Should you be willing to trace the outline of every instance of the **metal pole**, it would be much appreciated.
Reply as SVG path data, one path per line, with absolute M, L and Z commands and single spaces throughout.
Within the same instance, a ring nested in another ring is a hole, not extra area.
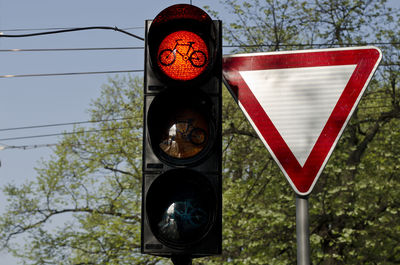
M 179 255 L 175 256 L 172 256 L 171 259 L 174 265 L 192 265 L 192 258 L 190 256 L 184 255 Z
M 310 265 L 310 246 L 309 225 L 308 202 L 308 197 L 303 197 L 296 194 L 296 221 L 297 243 L 297 265 Z

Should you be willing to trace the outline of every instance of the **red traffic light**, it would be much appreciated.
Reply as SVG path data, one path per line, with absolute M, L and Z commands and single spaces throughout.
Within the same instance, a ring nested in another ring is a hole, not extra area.
M 175 80 L 183 80 L 181 81 L 191 80 L 197 77 L 207 68 L 209 55 L 208 46 L 200 36 L 190 31 L 177 31 L 166 36 L 161 42 L 158 49 L 158 58 L 157 63 L 163 73 Z
M 217 37 L 215 26 L 209 15 L 199 8 L 191 5 L 183 4 L 168 7 L 159 13 L 153 21 L 150 27 L 147 40 L 151 61 L 151 65 L 157 75 L 166 81 L 171 81 L 176 84 L 185 84 L 189 81 L 203 79 L 215 60 L 215 45 Z

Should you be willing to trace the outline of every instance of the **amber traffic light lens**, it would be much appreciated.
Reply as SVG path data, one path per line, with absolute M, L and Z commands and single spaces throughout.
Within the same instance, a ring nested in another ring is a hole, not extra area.
M 203 150 L 207 145 L 209 134 L 209 130 L 208 123 L 205 117 L 200 113 L 188 108 L 182 109 L 174 109 L 174 112 L 170 112 L 164 124 L 161 129 L 161 137 L 159 145 L 160 148 L 164 153 L 173 158 L 184 159 L 190 158 L 195 156 Z
M 157 156 L 165 162 L 177 165 L 186 165 L 199 162 L 209 154 L 209 150 L 213 146 L 215 134 L 215 127 L 213 117 L 213 103 L 207 95 L 198 90 L 188 89 L 186 86 L 161 93 L 155 97 L 150 106 L 146 117 L 148 122 L 147 127 L 149 131 L 149 138 L 151 145 L 154 149 Z
M 162 72 L 169 77 L 175 80 L 182 81 L 186 81 L 194 79 L 204 72 L 208 65 L 209 61 L 209 54 L 207 45 L 201 37 L 193 32 L 185 31 L 177 31 L 166 36 L 161 42 L 158 49 L 157 58 L 157 63 Z

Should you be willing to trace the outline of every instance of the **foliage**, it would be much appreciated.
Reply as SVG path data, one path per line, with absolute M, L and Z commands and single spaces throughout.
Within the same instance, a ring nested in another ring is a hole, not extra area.
M 398 11 L 387 8 L 384 1 L 341 0 L 299 1 L 247 1 L 240 4 L 236 1 L 224 0 L 225 4 L 238 19 L 226 31 L 225 40 L 232 46 L 237 47 L 236 52 L 263 51 L 273 50 L 356 45 L 373 42 L 390 44 L 381 47 L 384 54 L 384 61 L 370 85 L 323 173 L 310 198 L 311 259 L 313 264 L 398 264 L 400 260 L 399 219 L 400 201 L 399 192 L 400 178 L 398 172 L 400 159 L 398 135 L 400 130 L 399 81 L 399 70 Z M 238 139 L 236 147 L 241 161 L 246 161 L 237 167 L 233 160 L 225 177 L 226 186 L 224 215 L 226 251 L 212 264 L 239 264 L 296 264 L 294 196 L 277 181 L 283 178 L 274 163 L 264 173 L 258 163 L 270 161 L 271 157 L 260 150 L 260 141 L 254 139 L 253 130 L 243 124 L 243 119 L 236 116 L 228 131 Z M 294 21 L 284 16 L 289 12 L 297 17 Z M 252 146 L 246 150 L 241 144 L 251 142 Z M 258 192 L 253 187 L 264 188 L 263 192 Z M 274 25 L 272 30 L 264 24 Z M 283 29 L 285 34 L 278 34 Z
M 139 78 L 116 78 L 110 80 L 109 84 L 103 87 L 103 92 L 100 98 L 93 102 L 91 113 L 93 121 L 102 121 L 96 123 L 96 134 L 80 127 L 75 128 L 76 134 L 66 135 L 55 149 L 51 159 L 42 163 L 38 169 L 36 180 L 19 187 L 12 185 L 5 186 L 4 192 L 9 196 L 8 212 L 0 218 L 1 229 L 0 236 L 2 244 L 17 256 L 25 259 L 28 264 L 156 264 L 151 258 L 138 255 L 140 246 L 141 168 L 142 98 L 142 84 Z M 20 234 L 28 234 L 28 242 L 23 249 L 13 244 L 12 239 Z M 55 219 L 61 225 L 53 226 L 48 223 Z
M 382 46 L 384 62 L 376 74 L 309 199 L 310 204 L 311 258 L 313 264 L 400 264 L 400 150 L 399 45 L 398 12 L 387 8 L 384 0 L 263 0 L 253 0 L 239 3 L 233 0 L 221 0 L 237 19 L 226 28 L 225 40 L 241 52 L 340 46 L 376 42 L 393 44 Z M 37 179 L 22 186 L 7 185 L 4 189 L 9 198 L 8 210 L 0 219 L 0 244 L 24 260 L 26 264 L 167 264 L 165 260 L 139 254 L 140 234 L 142 114 L 142 86 L 140 78 L 120 78 L 116 77 L 103 87 L 103 95 L 91 105 L 91 117 L 96 122 L 95 132 L 85 132 L 84 128 L 75 127 L 76 134 L 65 136 L 54 150 L 53 157 L 37 168 Z M 223 171 L 224 207 L 223 252 L 221 256 L 195 260 L 193 264 L 296 264 L 295 196 L 279 169 L 225 88 L 223 112 Z M 23 247 L 16 245 L 14 238 L 25 237 L 27 243 Z

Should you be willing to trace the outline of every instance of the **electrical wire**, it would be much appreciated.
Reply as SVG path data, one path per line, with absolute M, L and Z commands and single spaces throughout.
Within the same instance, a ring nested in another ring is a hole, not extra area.
M 14 137 L 4 138 L 0 139 L 0 141 L 23 140 L 21 139 L 45 138 L 43 137 L 46 137 L 63 136 L 76 134 L 93 133 L 109 131 L 116 130 L 129 129 L 132 127 L 122 127 L 118 128 L 100 129 L 99 129 L 71 132 L 58 133 L 48 134 L 34 135 L 28 136 Z
M 128 47 L 88 47 L 66 48 L 45 48 L 39 49 L 41 48 L 32 49 L 34 48 L 18 49 L 0 49 L 0 52 L 55 52 L 64 51 L 62 52 L 69 51 L 91 51 L 114 50 L 129 50 L 144 49 L 144 46 L 132 46 Z M 260 44 L 262 45 L 223 45 L 223 48 L 246 48 L 267 47 L 275 47 L 275 45 Z M 277 46 L 282 47 L 286 47 L 290 46 L 294 47 L 317 46 L 325 46 L 326 44 L 283 44 Z M 368 43 L 364 45 L 400 45 L 400 43 Z M 357 46 L 360 44 L 347 44 L 350 46 Z
M 113 121 L 117 121 L 130 120 L 133 118 L 117 118 L 113 119 L 97 120 L 80 121 L 61 123 L 50 124 L 40 125 L 25 126 L 19 127 L 4 128 L 0 128 L 0 132 L 9 131 L 21 130 L 32 129 L 42 128 L 51 127 L 65 126 L 72 125 L 76 125 L 92 123 L 108 122 Z
M 31 77 L 42 77 L 57 76 L 84 75 L 103 74 L 107 74 L 126 73 L 133 73 L 142 72 L 145 70 L 112 70 L 108 71 L 103 71 L 83 72 L 74 72 L 54 73 L 49 73 L 29 74 L 20 74 L 12 75 L 14 74 L 4 75 L 0 75 L 0 78 L 12 78 Z
M 50 147 L 58 145 L 59 144 L 53 143 L 55 144 L 42 144 L 24 145 L 17 145 L 19 146 L 13 145 L 1 145 L 0 143 L 0 150 L 13 149 L 20 149 L 24 150 L 40 148 L 45 147 Z
M 44 35 L 55 34 L 69 32 L 87 30 L 99 29 L 108 30 L 112 30 L 117 31 L 138 39 L 144 41 L 144 38 L 131 33 L 126 31 L 126 29 L 133 29 L 144 28 L 142 27 L 137 27 L 121 29 L 117 27 L 103 26 L 93 26 L 89 27 L 69 28 L 56 28 L 34 29 L 17 29 L 1 30 L 4 31 L 20 31 L 43 30 L 52 30 L 50 31 L 40 32 L 24 34 L 4 34 L 0 30 L 0 37 L 7 38 L 11 38 L 28 37 Z M 244 45 L 225 45 L 222 47 L 229 48 L 246 48 L 269 47 L 305 47 L 328 46 L 348 46 L 371 45 L 400 45 L 400 42 L 372 42 L 368 43 L 344 43 L 342 44 L 318 43 L 300 44 L 302 43 L 292 44 L 266 44 Z
M 138 39 L 144 41 L 144 38 L 131 33 L 119 28 L 115 27 L 103 26 L 94 26 L 90 27 L 83 27 L 77 28 L 63 29 L 51 31 L 40 32 L 24 34 L 0 34 L 0 38 L 15 38 L 30 37 L 37 36 L 54 34 L 70 32 L 88 30 L 100 29 L 105 30 L 112 30 L 117 31 Z
M 90 27 L 68 28 L 67 27 L 49 28 L 13 29 L 0 29 L 0 33 L 8 31 L 47 31 L 43 32 L 29 34 L 11 35 L 4 34 L 0 34 L 0 37 L 26 37 L 42 35 L 60 33 L 74 31 L 96 29 L 100 29 L 113 30 L 118 31 L 139 39 L 144 40 L 145 39 L 134 34 L 128 32 L 125 30 L 139 29 L 143 29 L 143 26 L 137 27 L 131 27 L 123 28 L 104 26 L 93 26 L 95 27 Z M 244 45 L 224 45 L 223 48 L 246 48 L 269 47 L 297 47 L 330 46 L 349 46 L 372 45 L 400 45 L 400 42 L 372 42 L 364 44 L 354 43 L 335 44 L 323 43 L 314 43 L 304 44 L 300 43 L 294 44 L 266 44 Z
M 45 48 L 39 49 L 41 48 L 35 49 L 0 49 L 0 52 L 45 52 L 74 51 L 93 51 L 114 50 L 131 50 L 144 49 L 144 47 L 92 47 L 84 48 L 86 47 L 82 47 L 80 48 Z
M 74 28 L 75 27 L 54 27 L 50 28 L 27 28 L 9 29 L 0 29 L 0 32 L 11 32 L 28 31 L 41 31 L 58 30 L 62 30 Z M 123 30 L 129 30 L 144 29 L 144 26 L 139 26 L 137 27 L 125 27 L 121 29 Z
M 340 47 L 347 46 L 361 46 L 376 45 L 380 45 L 384 46 L 389 45 L 400 45 L 400 42 L 372 42 L 368 43 L 348 43 L 340 44 L 320 43 L 316 43 L 304 44 L 300 43 L 292 44 L 264 44 L 244 45 L 223 45 L 224 48 L 250 48 L 269 47 L 316 47 L 320 46 L 324 47 L 337 46 L 342 46 Z

